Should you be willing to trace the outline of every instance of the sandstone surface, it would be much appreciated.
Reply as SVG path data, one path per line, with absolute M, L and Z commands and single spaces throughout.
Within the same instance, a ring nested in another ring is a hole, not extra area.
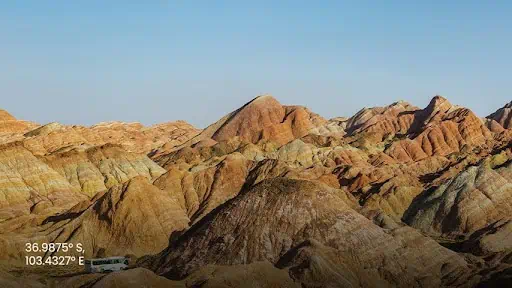
M 502 127 L 506 129 L 508 129 L 512 128 L 512 101 L 492 114 L 486 117 L 486 118 L 490 120 L 494 123 L 498 123 Z

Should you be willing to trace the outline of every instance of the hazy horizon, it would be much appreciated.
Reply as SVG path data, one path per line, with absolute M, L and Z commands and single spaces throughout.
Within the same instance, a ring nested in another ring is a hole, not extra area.
M 512 62 L 509 51 L 512 41 L 507 35 L 512 24 L 512 4 L 507 1 L 488 3 L 477 1 L 435 1 L 427 3 L 359 1 L 355 3 L 333 1 L 311 4 L 298 3 L 294 1 L 246 3 L 223 1 L 199 5 L 163 1 L 149 4 L 128 1 L 49 2 L 0 2 L 0 34 L 3 43 L 0 47 L 0 109 L 5 109 L 18 118 L 44 124 L 50 122 L 85 125 L 108 121 L 140 122 L 146 125 L 183 119 L 197 127 L 203 128 L 260 94 L 270 93 L 284 105 L 303 105 L 326 118 L 351 116 L 364 107 L 388 105 L 399 100 L 404 100 L 423 109 L 435 94 L 444 95 L 451 103 L 471 108 L 479 117 L 484 117 L 510 102 L 511 82 L 509 72 Z

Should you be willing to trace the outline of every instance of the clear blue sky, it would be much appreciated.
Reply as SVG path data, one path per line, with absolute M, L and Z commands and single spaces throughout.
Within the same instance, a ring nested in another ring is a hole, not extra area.
M 145 124 L 184 119 L 199 127 L 204 127 L 259 94 L 272 93 L 282 104 L 303 104 L 325 117 L 350 116 L 364 106 L 386 105 L 401 98 L 423 108 L 436 93 L 445 96 L 453 103 L 467 106 L 483 117 L 511 100 L 512 1 L 196 1 L 6 1 L 0 2 L 0 106 L 18 117 L 43 123 L 54 121 L 70 124 L 90 124 L 108 120 L 139 121 Z

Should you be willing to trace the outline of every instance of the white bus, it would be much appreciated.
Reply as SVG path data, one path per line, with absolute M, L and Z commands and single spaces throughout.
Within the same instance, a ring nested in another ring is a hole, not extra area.
M 128 259 L 125 257 L 108 257 L 110 258 L 105 258 L 91 259 L 85 260 L 85 271 L 89 273 L 98 273 L 118 271 L 127 269 L 128 265 Z

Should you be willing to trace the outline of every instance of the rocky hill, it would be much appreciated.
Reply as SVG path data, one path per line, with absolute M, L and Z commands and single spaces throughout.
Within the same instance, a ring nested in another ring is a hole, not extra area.
M 202 130 L 181 121 L 146 127 L 138 123 L 110 122 L 87 127 L 53 123 L 41 125 L 17 119 L 0 109 L 0 265 L 0 286 L 5 287 L 134 287 L 144 285 L 151 287 L 503 287 L 510 279 L 512 268 L 512 143 L 511 102 L 483 119 L 467 108 L 452 104 L 444 97 L 436 96 L 422 109 L 401 100 L 384 107 L 364 108 L 353 116 L 325 119 L 304 107 L 283 105 L 269 94 L 256 98 Z M 67 242 L 85 245 L 85 257 L 131 255 L 133 269 L 109 274 L 56 273 L 51 266 L 38 270 L 20 264 L 25 255 L 23 246 L 28 242 Z M 26 275 L 22 281 L 15 275 Z

